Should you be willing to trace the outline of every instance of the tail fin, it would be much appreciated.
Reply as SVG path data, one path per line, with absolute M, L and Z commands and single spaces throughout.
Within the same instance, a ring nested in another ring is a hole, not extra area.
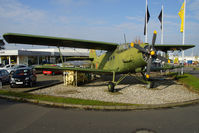
M 97 55 L 95 50 L 94 49 L 90 49 L 89 54 L 89 58 L 93 58 L 92 65 L 93 63 L 93 68 L 97 68 L 96 69 L 98 68 Z
M 89 54 L 89 58 L 93 58 L 94 60 L 95 61 L 97 57 L 96 52 L 95 50 L 91 49 L 90 48 Z

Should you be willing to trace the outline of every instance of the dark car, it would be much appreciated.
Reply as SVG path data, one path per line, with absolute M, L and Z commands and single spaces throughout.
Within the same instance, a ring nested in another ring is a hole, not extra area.
M 0 72 L 0 82 L 3 83 L 3 84 L 8 82 L 9 84 L 10 76 L 7 70 L 1 69 Z
M 12 73 L 14 74 L 11 75 L 10 82 L 10 87 L 12 88 L 16 86 L 28 86 L 33 87 L 33 86 L 36 82 L 36 80 L 37 78 L 35 73 L 33 69 L 29 68 L 20 68 L 22 69 L 18 69 Z

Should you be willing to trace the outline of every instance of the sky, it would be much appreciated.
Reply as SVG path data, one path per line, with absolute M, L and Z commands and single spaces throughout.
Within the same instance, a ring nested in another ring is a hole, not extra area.
M 119 43 L 119 44 L 124 43 L 124 33 L 126 36 L 127 43 L 139 38 L 144 41 L 144 18 L 145 14 L 146 0 L 0 0 L 0 38 L 5 33 L 20 33 L 51 36 L 71 38 L 89 40 L 110 42 Z M 164 44 L 182 44 L 182 33 L 180 33 L 180 25 L 181 21 L 178 13 L 184 0 L 148 0 L 148 4 L 150 16 L 151 16 L 148 25 L 148 42 L 151 43 L 153 31 L 156 30 L 158 34 L 156 44 L 160 44 L 161 36 L 160 21 L 159 23 L 158 17 L 162 4 L 164 7 Z M 199 45 L 199 38 L 198 34 L 199 28 L 199 0 L 187 0 L 186 11 L 186 15 L 185 44 L 193 44 L 197 46 L 193 49 L 194 55 L 198 55 Z M 37 46 L 17 45 L 6 44 L 6 49 L 38 48 Z M 190 55 L 193 50 L 187 50 L 184 55 Z

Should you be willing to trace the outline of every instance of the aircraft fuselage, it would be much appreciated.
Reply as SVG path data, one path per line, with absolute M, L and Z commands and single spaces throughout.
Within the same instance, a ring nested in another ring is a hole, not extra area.
M 97 69 L 101 69 L 106 70 L 113 71 L 117 73 L 127 73 L 132 72 L 130 73 L 135 73 L 137 69 L 145 67 L 147 63 L 146 62 L 143 57 L 143 54 L 136 49 L 137 48 L 130 47 L 129 48 L 121 50 L 118 48 L 113 51 L 109 51 L 103 54 L 95 59 L 96 61 L 95 66 Z M 147 44 L 141 44 L 142 48 L 143 47 Z

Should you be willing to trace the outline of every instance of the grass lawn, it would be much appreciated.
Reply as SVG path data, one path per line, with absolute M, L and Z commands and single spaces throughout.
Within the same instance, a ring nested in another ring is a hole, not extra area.
M 124 106 L 135 105 L 133 104 L 117 103 L 107 102 L 92 100 L 88 100 L 73 98 L 69 98 L 59 97 L 43 95 L 37 95 L 28 93 L 16 92 L 9 91 L 5 90 L 0 90 L 0 95 L 12 96 L 22 98 L 24 98 L 38 100 L 52 102 L 59 103 L 72 104 L 89 105 L 96 105 L 100 106 L 98 105 L 105 106 Z M 137 106 L 139 106 L 138 104 Z
M 196 77 L 190 74 L 186 74 L 186 73 L 183 75 L 179 75 L 175 76 L 176 74 L 175 73 L 172 73 L 168 75 L 174 77 L 178 80 L 176 81 L 178 81 L 182 83 L 188 87 L 194 90 L 199 91 L 199 78 Z

